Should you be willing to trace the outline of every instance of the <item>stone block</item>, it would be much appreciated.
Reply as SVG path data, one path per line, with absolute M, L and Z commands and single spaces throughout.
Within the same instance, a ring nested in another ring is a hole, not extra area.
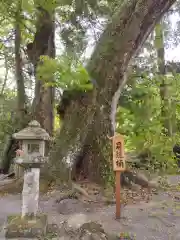
M 5 231 L 5 235 L 6 239 L 20 238 L 31 239 L 35 239 L 38 237 L 42 237 L 46 235 L 47 227 L 47 216 L 43 214 L 40 214 L 35 217 L 33 216 L 26 216 L 23 218 L 19 215 L 8 216 L 7 221 L 7 225 Z

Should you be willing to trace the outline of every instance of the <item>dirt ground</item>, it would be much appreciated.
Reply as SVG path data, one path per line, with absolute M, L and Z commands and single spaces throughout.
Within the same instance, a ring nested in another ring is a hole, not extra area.
M 41 196 L 39 209 L 43 212 L 47 213 L 49 222 L 50 223 L 60 224 L 71 216 L 76 213 L 85 213 L 89 220 L 96 221 L 102 224 L 106 232 L 119 234 L 122 232 L 135 234 L 137 240 L 176 240 L 180 239 L 180 191 L 177 187 L 166 191 L 162 191 L 152 196 L 152 198 L 148 203 L 141 201 L 135 204 L 130 204 L 122 207 L 122 217 L 120 221 L 115 220 L 115 206 L 113 205 L 106 206 L 90 203 L 83 203 L 74 199 L 69 199 L 63 200 L 59 203 L 55 202 L 56 197 Z M 9 215 L 20 213 L 21 209 L 21 197 L 20 193 L 15 195 L 9 195 L 0 197 L 0 240 L 4 240 L 4 234 L 3 227 L 7 217 Z M 168 176 L 169 183 L 175 186 L 180 182 L 180 176 Z

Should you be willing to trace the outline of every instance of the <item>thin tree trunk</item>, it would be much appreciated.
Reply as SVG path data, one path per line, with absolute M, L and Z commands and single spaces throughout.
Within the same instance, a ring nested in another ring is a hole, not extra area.
M 172 121 L 170 110 L 171 112 L 170 105 L 171 107 L 169 92 L 169 85 L 167 81 L 167 75 L 166 77 L 167 70 L 166 72 L 165 56 L 164 41 L 163 24 L 162 22 L 158 24 L 157 24 L 155 28 L 155 45 L 157 53 L 158 69 L 158 73 L 159 71 L 158 77 L 161 81 L 160 87 L 161 105 L 161 113 L 163 124 L 164 129 L 166 134 L 170 136 L 172 136 Z
M 90 77 L 96 81 L 99 87 L 93 90 L 93 93 L 84 97 L 81 101 L 73 102 L 66 112 L 61 130 L 57 140 L 56 145 L 51 154 L 52 171 L 54 176 L 57 176 L 62 179 L 67 176 L 67 170 L 73 170 L 78 161 L 79 156 L 83 153 L 84 147 L 87 142 L 90 147 L 91 153 L 87 154 L 91 157 L 86 160 L 85 165 L 87 166 L 92 163 L 97 167 L 93 170 L 97 177 L 101 178 L 109 175 L 111 166 L 112 156 L 111 143 L 108 137 L 114 135 L 115 125 L 116 105 L 120 94 L 126 82 L 125 74 L 129 63 L 133 55 L 135 55 L 150 33 L 153 29 L 156 23 L 175 1 L 173 0 L 134 0 L 130 1 L 124 1 L 117 12 L 112 18 L 112 21 L 108 23 L 104 32 L 100 38 L 89 62 L 87 67 Z
M 24 116 L 26 113 L 26 98 L 24 81 L 22 68 L 22 64 L 21 53 L 20 54 L 21 48 L 21 30 L 20 26 L 21 22 L 21 0 L 19 3 L 18 10 L 16 15 L 15 30 L 15 71 L 17 90 L 17 107 L 19 120 L 22 121 L 24 120 Z M 21 126 L 21 123 L 20 124 Z

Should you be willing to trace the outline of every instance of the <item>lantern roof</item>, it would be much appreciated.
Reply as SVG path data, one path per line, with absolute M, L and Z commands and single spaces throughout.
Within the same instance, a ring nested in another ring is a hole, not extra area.
M 30 122 L 27 127 L 18 132 L 13 134 L 13 138 L 14 138 L 18 140 L 50 140 L 50 136 L 49 135 L 46 131 L 45 129 L 41 128 L 40 123 L 35 120 L 34 120 Z

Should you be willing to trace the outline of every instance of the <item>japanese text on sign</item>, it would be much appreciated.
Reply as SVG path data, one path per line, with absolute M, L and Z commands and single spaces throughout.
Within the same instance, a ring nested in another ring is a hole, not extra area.
M 125 169 L 125 165 L 124 150 L 124 144 L 123 137 L 121 135 L 117 135 L 113 137 L 113 165 L 114 171 L 121 171 Z

